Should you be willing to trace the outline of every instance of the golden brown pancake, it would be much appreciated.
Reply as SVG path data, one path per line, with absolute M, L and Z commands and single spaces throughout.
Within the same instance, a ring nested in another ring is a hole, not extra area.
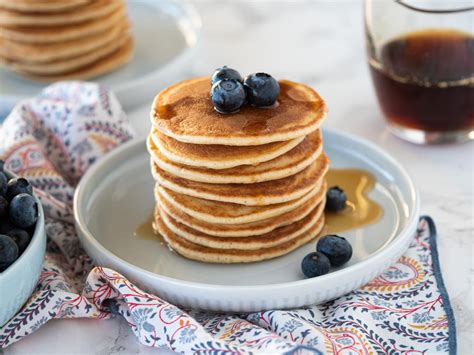
M 12 70 L 20 72 L 27 72 L 31 74 L 42 75 L 58 75 L 72 72 L 77 69 L 82 68 L 92 63 L 94 63 L 118 50 L 129 41 L 130 37 L 126 35 L 108 43 L 87 53 L 73 57 L 45 63 L 25 63 L 4 61 L 0 56 L 0 63 L 2 63 L 9 66 Z
M 287 141 L 270 143 L 260 146 L 237 146 L 213 145 L 193 144 L 180 142 L 172 138 L 166 136 L 153 129 L 150 136 L 154 144 L 162 155 L 174 163 L 203 168 L 212 169 L 226 169 L 243 165 L 255 165 L 267 161 L 272 160 L 282 155 L 291 150 L 303 141 L 305 137 L 300 137 Z
M 157 208 L 155 218 L 161 218 L 163 222 L 174 234 L 191 242 L 196 244 L 211 248 L 224 249 L 231 249 L 252 250 L 272 247 L 289 241 L 299 236 L 305 232 L 317 222 L 321 219 L 324 211 L 324 203 L 321 203 L 313 208 L 307 216 L 294 223 L 277 228 L 267 233 L 257 236 L 235 237 L 219 237 L 213 236 L 197 231 L 186 225 L 179 222 L 169 215 L 162 208 Z
M 20 12 L 31 12 L 35 13 L 48 12 L 48 13 L 55 12 L 69 11 L 73 9 L 84 5 L 90 2 L 92 0 L 0 0 L 0 8 L 2 8 Z
M 285 203 L 262 206 L 248 206 L 237 204 L 208 200 L 180 194 L 156 184 L 155 191 L 155 195 L 159 194 L 163 198 L 175 208 L 193 217 L 210 223 L 223 224 L 239 224 L 259 221 L 278 216 L 295 209 L 313 197 L 320 194 L 321 190 L 325 190 L 324 179 L 321 179 L 313 189 L 300 198 Z
M 154 226 L 156 232 L 163 236 L 163 237 L 170 247 L 180 254 L 190 259 L 212 263 L 245 263 L 265 260 L 287 254 L 302 245 L 317 237 L 324 225 L 324 213 L 321 218 L 312 226 L 308 230 L 297 237 L 286 242 L 267 248 L 261 248 L 253 250 L 209 248 L 189 241 L 183 238 L 178 236 L 168 228 L 161 218 L 156 219 Z
M 0 7 L 0 26 L 21 26 L 38 27 L 76 24 L 105 16 L 112 13 L 124 4 L 122 0 L 97 0 L 87 3 L 70 11 L 59 12 L 55 13 L 28 13 L 5 9 Z
M 0 26 L 0 37 L 10 41 L 26 43 L 52 43 L 63 42 L 99 34 L 124 21 L 125 11 L 125 7 L 121 6 L 112 13 L 105 16 L 74 25 L 64 25 L 49 27 L 5 26 Z
M 258 206 L 282 203 L 302 197 L 316 186 L 326 173 L 329 165 L 329 160 L 325 154 L 321 154 L 312 164 L 297 174 L 281 179 L 251 184 L 210 184 L 183 179 L 170 174 L 159 168 L 152 160 L 151 163 L 153 176 L 159 184 L 173 191 L 191 196 L 217 201 L 228 202 L 252 206 Z
M 272 180 L 280 179 L 297 173 L 309 166 L 322 152 L 322 137 L 319 129 L 304 138 L 302 142 L 288 152 L 274 159 L 255 165 L 242 165 L 231 168 L 218 170 L 191 166 L 173 162 L 162 153 L 163 149 L 158 149 L 155 145 L 150 135 L 147 140 L 147 148 L 154 161 L 160 168 L 169 173 L 182 178 L 200 182 L 227 184 L 232 183 L 241 183 L 248 184 Z M 219 147 L 217 146 L 212 146 L 198 145 L 201 147 Z M 235 158 L 232 153 L 231 158 Z
M 82 55 L 99 48 L 128 35 L 129 29 L 129 25 L 127 21 L 122 21 L 119 25 L 109 28 L 99 36 L 86 37 L 75 39 L 69 41 L 56 43 L 42 44 L 20 43 L 0 38 L 0 56 L 8 61 L 25 63 L 44 63 L 58 61 L 67 58 Z
M 210 85 L 208 77 L 184 81 L 171 86 L 159 93 L 153 103 L 151 113 L 152 124 L 162 133 L 179 141 L 197 144 L 213 144 L 237 146 L 262 145 L 273 142 L 285 141 L 306 135 L 318 129 L 326 115 L 327 109 L 324 100 L 312 89 L 305 85 L 285 80 L 279 81 L 281 90 L 276 107 L 270 108 L 258 108 L 247 105 L 243 106 L 238 113 L 226 115 L 216 112 L 209 97 Z
M 313 210 L 316 205 L 321 204 L 325 201 L 326 186 L 324 184 L 318 193 L 296 208 L 280 215 L 266 219 L 253 222 L 238 224 L 220 224 L 214 223 L 204 220 L 198 219 L 187 214 L 170 203 L 159 192 L 159 188 L 155 190 L 155 195 L 158 206 L 168 214 L 179 222 L 203 233 L 218 237 L 241 237 L 261 235 L 269 232 L 279 227 L 293 223 L 305 217 Z
M 102 75 L 115 69 L 127 63 L 131 59 L 133 52 L 133 39 L 129 36 L 128 39 L 119 49 L 107 56 L 106 56 L 91 64 L 68 73 L 53 75 L 43 75 L 45 76 L 31 74 L 26 72 L 19 72 L 22 74 L 34 80 L 42 82 L 49 82 L 61 80 L 67 80 L 78 79 L 85 80 Z

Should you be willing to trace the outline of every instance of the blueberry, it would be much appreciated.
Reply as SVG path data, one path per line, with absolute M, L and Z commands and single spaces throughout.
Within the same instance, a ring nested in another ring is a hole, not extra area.
M 7 217 L 0 218 L 0 234 L 3 234 L 8 235 L 8 232 L 16 228 L 18 228 L 12 224 L 9 219 L 9 216 L 5 216 Z
M 326 204 L 325 209 L 328 211 L 336 212 L 344 209 L 346 205 L 347 199 L 345 192 L 340 188 L 338 186 L 334 186 L 334 187 L 329 188 L 326 194 Z
M 216 110 L 221 113 L 231 113 L 239 109 L 245 102 L 246 96 L 244 88 L 242 84 L 238 81 L 234 79 L 225 79 L 215 83 L 211 88 L 211 99 L 213 103 Z
M 328 235 L 319 239 L 316 249 L 318 253 L 319 252 L 327 256 L 330 261 L 331 265 L 336 267 L 344 264 L 350 260 L 352 256 L 352 247 L 350 243 L 344 238 L 337 235 Z
M 304 275 L 309 278 L 323 275 L 328 273 L 331 265 L 329 259 L 323 254 L 319 252 L 312 252 L 305 256 L 303 260 L 301 265 L 302 269 Z
M 29 234 L 29 233 L 24 230 L 20 229 L 13 229 L 9 231 L 7 235 L 14 240 L 14 241 L 17 245 L 19 250 L 19 254 L 22 254 L 30 242 L 31 238 Z
M 25 193 L 20 193 L 22 194 L 17 195 L 11 200 L 9 208 L 9 214 L 11 222 L 15 225 L 21 228 L 27 228 L 32 226 L 36 223 L 38 216 L 38 207 L 36 201 L 33 196 Z
M 18 246 L 16 244 L 11 238 L 5 235 L 0 235 L 0 272 L 2 272 L 18 258 L 19 252 Z
M 7 191 L 8 183 L 8 179 L 4 173 L 0 171 L 0 196 L 5 196 Z
M 6 197 L 8 201 L 11 201 L 15 196 L 19 194 L 24 193 L 31 195 L 32 195 L 33 191 L 32 187 L 28 180 L 24 178 L 13 178 L 8 181 L 8 184 L 6 193 Z
M 214 73 L 211 78 L 211 86 L 215 84 L 217 82 L 221 80 L 228 79 L 234 79 L 240 82 L 242 82 L 242 78 L 240 74 L 237 70 L 224 66 L 222 67 L 217 69 Z
M 274 104 L 280 92 L 280 87 L 276 79 L 268 74 L 264 73 L 256 73 L 250 75 L 246 77 L 244 81 L 244 85 L 247 95 L 247 99 L 248 103 L 254 106 L 261 107 L 270 106 Z
M 0 194 L 0 217 L 4 217 L 8 216 L 8 208 L 9 204 L 7 200 L 2 196 Z

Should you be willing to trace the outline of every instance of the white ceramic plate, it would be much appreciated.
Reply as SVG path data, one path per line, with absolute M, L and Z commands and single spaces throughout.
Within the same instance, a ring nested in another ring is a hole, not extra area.
M 351 261 L 342 268 L 317 278 L 305 279 L 300 270 L 302 257 L 315 248 L 315 243 L 310 243 L 287 255 L 272 260 L 249 264 L 223 265 L 209 264 L 188 260 L 172 252 L 158 241 L 134 238 L 135 228 L 146 220 L 154 207 L 153 184 L 144 140 L 129 142 L 102 159 L 84 176 L 76 192 L 74 204 L 77 228 L 84 247 L 98 264 L 110 267 L 122 273 L 135 283 L 173 303 L 196 308 L 227 311 L 253 311 L 266 309 L 299 307 L 329 300 L 357 288 L 366 283 L 392 264 L 403 254 L 416 230 L 419 211 L 419 199 L 414 185 L 402 166 L 374 145 L 349 135 L 324 131 L 325 150 L 332 160 L 332 167 L 352 167 L 365 169 L 376 175 L 377 183 L 370 196 L 385 208 L 383 217 L 378 223 L 342 234 L 352 243 L 354 251 Z
M 194 7 L 182 1 L 129 0 L 127 4 L 129 15 L 132 25 L 132 30 L 135 42 L 135 51 L 133 59 L 126 65 L 108 74 L 92 79 L 113 89 L 125 109 L 146 101 L 150 101 L 159 89 L 165 87 L 169 84 L 183 78 L 199 38 L 201 26 L 200 17 Z M 46 84 L 29 80 L 4 69 L 0 69 L 0 104 L 3 113 L 8 112 L 18 100 L 36 95 Z

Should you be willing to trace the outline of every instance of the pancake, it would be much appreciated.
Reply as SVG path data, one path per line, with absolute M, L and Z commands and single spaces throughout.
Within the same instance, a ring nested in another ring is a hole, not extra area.
M 169 173 L 179 177 L 195 181 L 220 184 L 240 183 L 247 184 L 279 179 L 298 173 L 313 163 L 322 152 L 322 137 L 319 129 L 304 138 L 302 142 L 288 152 L 274 159 L 255 165 L 248 165 L 238 166 L 231 168 L 218 170 L 196 167 L 175 163 L 166 158 L 162 153 L 162 149 L 157 149 L 153 142 L 153 138 L 150 135 L 147 140 L 147 144 L 148 150 L 154 161 L 160 168 Z M 204 144 L 200 147 L 206 147 Z
M 95 62 L 116 51 L 121 47 L 129 40 L 129 36 L 123 36 L 92 51 L 82 55 L 57 61 L 44 63 L 30 63 L 26 64 L 17 62 L 4 62 L 0 57 L 0 62 L 9 66 L 13 71 L 26 72 L 39 75 L 52 75 L 68 73 Z
M 284 203 L 264 206 L 248 206 L 237 204 L 209 200 L 197 198 L 177 193 L 156 184 L 155 195 L 159 194 L 170 204 L 175 208 L 194 218 L 211 223 L 224 224 L 239 224 L 259 221 L 280 215 L 295 209 L 326 188 L 322 178 L 315 187 L 301 198 Z
M 189 241 L 176 235 L 166 225 L 161 218 L 156 219 L 154 225 L 155 230 L 163 237 L 170 247 L 183 256 L 194 260 L 212 263 L 245 263 L 265 260 L 277 257 L 288 253 L 317 237 L 321 231 L 324 225 L 324 213 L 319 220 L 305 232 L 295 238 L 283 243 L 270 247 L 251 250 L 231 249 L 219 249 L 206 247 Z
M 70 10 L 86 4 L 92 0 L 0 0 L 0 8 L 2 8 L 22 12 L 31 12 L 35 13 L 42 12 L 58 12 Z
M 125 7 L 121 6 L 112 13 L 105 16 L 71 26 L 69 25 L 64 25 L 52 27 L 34 27 L 16 26 L 4 27 L 0 26 L 0 37 L 11 41 L 27 43 L 53 43 L 69 41 L 75 39 L 99 34 L 123 21 L 125 14 Z
M 153 129 L 150 135 L 154 144 L 162 155 L 170 161 L 179 164 L 210 169 L 226 169 L 243 165 L 253 165 L 274 159 L 282 155 L 291 150 L 303 141 L 305 137 L 299 137 L 288 141 L 271 143 L 260 146 L 244 146 L 206 145 L 183 143 L 159 133 L 159 132 Z
M 67 11 L 55 13 L 28 13 L 5 9 L 0 7 L 0 26 L 18 26 L 39 27 L 65 25 L 75 24 L 106 16 L 110 14 L 123 5 L 123 0 L 93 0 L 95 1 L 88 2 L 82 6 L 75 8 L 71 11 Z M 16 0 L 11 2 L 16 2 Z
M 318 129 L 326 115 L 327 109 L 325 102 L 315 91 L 306 85 L 284 80 L 280 81 L 280 93 L 276 107 L 270 108 L 259 108 L 248 105 L 243 106 L 238 113 L 224 115 L 216 112 L 209 97 L 210 86 L 209 78 L 204 77 L 181 82 L 171 86 L 159 93 L 152 104 L 151 115 L 152 124 L 162 133 L 182 142 L 212 145 L 210 144 L 237 146 L 261 145 L 273 142 L 285 141 L 306 135 Z
M 53 75 L 36 75 L 21 71 L 21 74 L 30 78 L 30 79 L 42 82 L 50 82 L 62 80 L 67 80 L 78 79 L 85 80 L 99 76 L 111 71 L 127 63 L 131 59 L 133 52 L 133 39 L 128 36 L 124 45 L 114 52 L 91 64 L 68 73 Z
M 303 204 L 292 210 L 283 214 L 270 218 L 258 221 L 240 224 L 218 224 L 203 220 L 197 219 L 183 212 L 175 207 L 159 194 L 155 194 L 158 206 L 169 215 L 179 222 L 200 232 L 217 237 L 239 237 L 258 236 L 270 232 L 275 229 L 298 221 L 304 218 L 313 210 L 315 206 L 324 202 L 326 189 L 325 186 L 317 194 L 309 199 Z
M 256 236 L 238 237 L 215 237 L 195 230 L 177 221 L 161 209 L 157 209 L 155 218 L 161 218 L 163 222 L 169 230 L 178 236 L 187 240 L 193 243 L 211 248 L 224 249 L 229 249 L 252 250 L 272 247 L 289 241 L 301 235 L 311 228 L 316 222 L 320 220 L 324 212 L 324 203 L 321 203 L 313 208 L 307 216 L 297 222 L 275 229 L 268 233 Z
M 325 154 L 321 154 L 312 164 L 297 174 L 281 179 L 250 184 L 210 184 L 188 180 L 173 175 L 166 172 L 160 168 L 152 161 L 152 172 L 155 179 L 161 185 L 173 191 L 195 197 L 217 201 L 228 202 L 252 206 L 258 206 L 282 203 L 299 198 L 303 196 L 315 187 L 324 176 L 328 170 L 329 160 Z
M 27 63 L 45 63 L 73 57 L 87 53 L 118 40 L 122 37 L 127 36 L 129 29 L 128 21 L 122 21 L 120 25 L 114 26 L 97 36 L 86 37 L 58 43 L 40 44 L 20 43 L 0 38 L 0 57 L 4 58 L 9 61 L 16 62 L 21 62 L 24 66 Z

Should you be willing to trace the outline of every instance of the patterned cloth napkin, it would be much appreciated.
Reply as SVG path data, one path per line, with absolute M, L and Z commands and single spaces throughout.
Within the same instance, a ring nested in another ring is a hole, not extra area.
M 224 314 L 182 309 L 140 289 L 114 270 L 99 266 L 94 267 L 82 249 L 75 232 L 71 205 L 75 185 L 88 167 L 113 148 L 133 137 L 132 130 L 115 96 L 103 87 L 91 83 L 65 82 L 49 86 L 36 98 L 23 101 L 16 106 L 0 129 L 0 158 L 5 159 L 7 168 L 30 179 L 45 208 L 48 241 L 46 257 L 38 284 L 31 297 L 19 313 L 0 329 L 0 347 L 6 347 L 36 330 L 51 319 L 84 317 L 102 319 L 118 316 L 124 317 L 140 343 L 155 347 L 167 347 L 179 352 L 223 354 L 280 353 L 296 354 L 309 353 L 365 354 L 370 353 L 413 354 L 454 353 L 456 345 L 455 323 L 440 272 L 436 247 L 434 224 L 429 217 L 421 217 L 418 231 L 405 255 L 394 265 L 362 288 L 335 300 L 320 305 L 291 310 L 275 310 L 244 314 Z

